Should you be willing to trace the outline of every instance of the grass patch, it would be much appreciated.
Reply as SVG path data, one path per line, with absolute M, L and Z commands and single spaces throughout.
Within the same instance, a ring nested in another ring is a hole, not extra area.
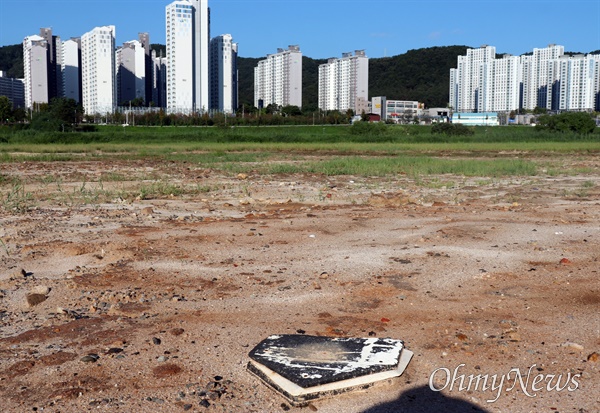
M 8 211 L 19 213 L 23 213 L 25 212 L 34 206 L 34 199 L 32 194 L 24 189 L 25 187 L 21 180 L 15 179 L 12 183 L 9 191 L 0 199 L 2 208 Z
M 305 173 L 322 174 L 332 176 L 337 175 L 380 176 L 393 175 L 407 175 L 413 177 L 432 175 L 451 175 L 497 177 L 508 176 L 532 176 L 537 174 L 537 168 L 534 162 L 525 160 L 503 159 L 482 160 L 468 159 L 443 159 L 424 156 L 412 157 L 408 156 L 386 157 L 364 157 L 352 156 L 350 157 L 337 157 L 333 159 L 326 159 L 321 161 L 303 162 L 292 164 L 279 163 L 274 165 L 258 166 L 258 171 L 265 174 L 282 173 Z M 237 172 L 246 172 L 240 164 Z

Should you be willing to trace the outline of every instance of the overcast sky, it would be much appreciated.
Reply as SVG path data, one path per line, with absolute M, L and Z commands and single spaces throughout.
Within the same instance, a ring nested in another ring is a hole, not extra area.
M 368 57 L 394 56 L 413 49 L 437 46 L 463 45 L 477 47 L 485 44 L 495 46 L 498 53 L 522 54 L 553 43 L 563 45 L 566 51 L 586 53 L 600 49 L 600 0 L 538 1 L 534 0 L 504 1 L 471 0 L 467 1 L 338 0 L 208 0 L 211 11 L 211 36 L 229 33 L 239 45 L 239 55 L 243 57 L 263 57 L 289 45 L 299 45 L 304 55 L 314 58 L 340 57 L 343 52 L 365 49 Z M 64 39 L 78 37 L 97 26 L 116 25 L 117 45 L 136 39 L 138 32 L 149 32 L 152 43 L 165 43 L 165 7 L 170 1 L 156 0 L 0 0 L 0 46 L 21 43 L 24 37 L 39 33 L 39 27 L 52 27 L 55 34 Z

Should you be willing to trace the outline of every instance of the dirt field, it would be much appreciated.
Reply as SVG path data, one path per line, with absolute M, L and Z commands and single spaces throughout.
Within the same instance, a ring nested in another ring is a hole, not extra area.
M 92 411 L 149 412 L 277 412 L 297 410 L 327 412 L 600 412 L 600 159 L 591 156 L 568 160 L 596 171 L 585 176 L 545 176 L 503 179 L 427 178 L 418 184 L 405 177 L 379 178 L 306 176 L 230 176 L 185 164 L 154 162 L 97 161 L 2 164 L 0 174 L 25 179 L 33 208 L 26 211 L 0 209 L 0 412 L 79 412 Z M 268 335 L 297 333 L 351 337 L 389 337 L 402 340 L 415 355 L 404 375 L 368 389 L 314 402 L 303 408 L 293 407 L 246 370 L 249 351 Z M 92 196 L 100 191 L 133 189 L 139 182 L 105 182 L 99 188 L 98 177 L 108 173 L 135 174 L 143 170 L 180 184 L 213 188 L 200 194 L 141 199 L 132 196 L 98 201 Z M 485 391 L 482 383 L 469 382 L 469 374 L 498 380 Z M 3 200 L 12 188 L 6 183 L 1 187 Z

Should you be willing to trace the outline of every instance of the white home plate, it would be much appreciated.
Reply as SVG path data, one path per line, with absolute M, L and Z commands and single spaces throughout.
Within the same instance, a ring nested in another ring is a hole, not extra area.
M 412 357 L 413 353 L 405 349 L 402 341 L 384 338 L 344 338 L 298 335 L 273 335 L 259 343 L 249 354 L 248 369 L 260 378 L 268 385 L 283 395 L 294 405 L 301 405 L 311 400 L 352 390 L 370 387 L 376 382 L 401 375 Z

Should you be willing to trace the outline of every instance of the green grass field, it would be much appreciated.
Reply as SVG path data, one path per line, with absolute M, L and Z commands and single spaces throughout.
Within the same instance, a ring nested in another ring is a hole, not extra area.
M 364 126 L 360 129 L 348 126 L 232 127 L 136 127 L 102 126 L 97 132 L 79 133 L 38 132 L 27 130 L 0 129 L 0 163 L 29 161 L 34 162 L 56 162 L 111 158 L 125 160 L 152 158 L 175 162 L 187 162 L 233 173 L 253 171 L 265 174 L 296 173 L 315 173 L 329 175 L 348 175 L 381 176 L 397 174 L 416 176 L 446 174 L 489 177 L 508 176 L 533 176 L 543 170 L 549 173 L 569 173 L 574 169 L 562 168 L 552 160 L 563 155 L 593 156 L 600 153 L 600 132 L 588 135 L 542 132 L 529 127 L 477 127 L 473 135 L 451 137 L 431 133 L 431 128 L 426 126 Z

